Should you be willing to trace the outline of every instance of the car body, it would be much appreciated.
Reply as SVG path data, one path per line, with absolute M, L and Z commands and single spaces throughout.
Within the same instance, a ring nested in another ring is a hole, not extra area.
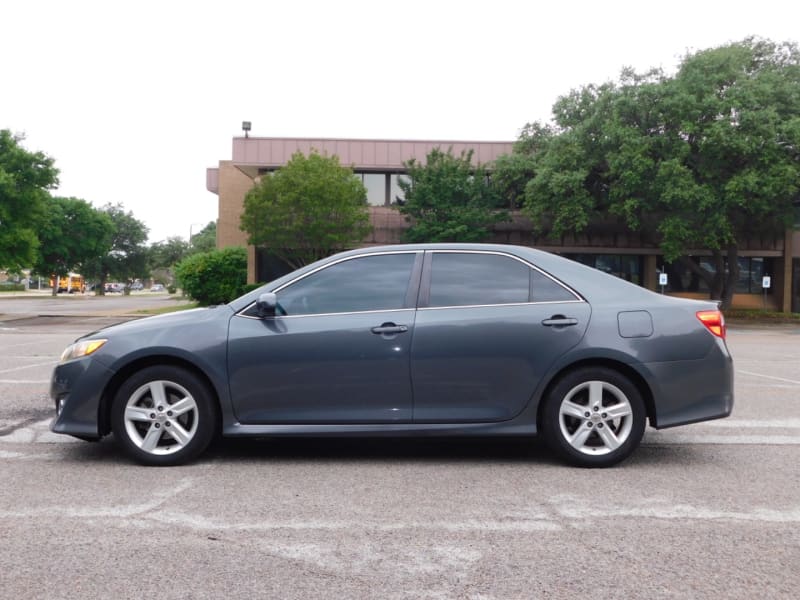
M 130 286 L 131 291 L 139 291 L 143 290 L 144 286 L 142 282 L 136 281 L 137 282 L 133 282 Z
M 153 284 L 150 288 L 150 292 L 161 292 L 165 291 L 165 288 L 163 284 Z
M 104 287 L 106 293 L 123 293 L 126 286 L 122 283 L 114 282 L 110 282 L 105 284 L 105 289 Z
M 647 420 L 656 429 L 729 416 L 733 405 L 733 365 L 725 341 L 725 322 L 715 302 L 688 300 L 660 295 L 568 259 L 526 247 L 472 244 L 428 244 L 367 248 L 334 255 L 269 283 L 225 305 L 158 316 L 116 325 L 83 337 L 67 349 L 53 374 L 51 392 L 57 411 L 52 431 L 95 440 L 113 431 L 122 448 L 142 464 L 176 464 L 198 457 L 217 431 L 226 436 L 542 436 L 565 460 L 580 466 L 608 466 L 623 460 L 639 443 Z

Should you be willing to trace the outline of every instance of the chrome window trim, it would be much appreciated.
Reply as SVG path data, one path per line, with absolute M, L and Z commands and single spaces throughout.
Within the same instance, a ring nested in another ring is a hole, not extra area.
M 515 255 L 500 251 L 490 250 L 473 250 L 469 249 L 465 250 L 451 249 L 433 249 L 425 251 L 434 254 L 438 253 L 457 254 L 477 254 L 496 255 L 510 258 L 518 261 L 539 273 L 574 296 L 575 300 L 552 301 L 517 303 L 494 304 L 484 305 L 473 305 L 476 306 L 500 306 L 518 304 L 537 304 L 585 302 L 585 299 L 572 288 L 552 276 L 535 265 L 522 258 Z M 425 309 L 432 308 L 451 308 L 462 307 L 466 305 L 459 305 L 455 306 L 431 307 L 424 307 Z
M 399 312 L 410 310 L 431 310 L 481 308 L 513 306 L 559 304 L 586 303 L 586 301 L 573 289 L 526 260 L 520 257 L 504 252 L 492 250 L 452 249 L 434 249 L 426 250 L 413 250 L 383 251 L 362 254 L 343 258 L 321 266 L 280 286 L 272 291 L 275 293 L 311 275 L 329 267 L 351 260 L 374 256 L 402 254 L 417 254 L 421 252 L 434 254 L 438 253 L 447 254 L 475 254 L 494 255 L 506 257 L 516 260 L 539 273 L 574 296 L 575 300 L 506 303 L 490 304 L 461 305 L 426 307 L 412 307 L 396 309 L 353 311 L 296 315 L 276 315 L 270 318 L 279 319 L 291 319 L 324 316 L 365 314 L 376 313 Z M 243 314 L 256 304 L 253 302 L 234 315 L 245 318 L 259 320 L 264 318 Z
M 483 308 L 517 306 L 533 306 L 555 304 L 572 304 L 585 303 L 585 300 L 579 300 L 550 301 L 532 302 L 523 302 L 496 304 L 457 305 L 447 306 L 424 307 L 416 308 L 419 311 L 454 309 Z
M 293 319 L 314 317 L 327 316 L 340 316 L 364 314 L 391 313 L 410 311 L 415 311 L 418 309 L 411 307 L 410 308 L 357 311 L 355 311 L 328 313 L 318 313 L 298 315 L 276 315 L 266 318 L 277 319 Z M 245 315 L 240 312 L 235 315 L 244 318 L 259 320 L 264 320 L 264 318 L 255 316 Z
M 413 254 L 419 254 L 425 250 L 398 250 L 396 251 L 381 251 L 366 253 L 348 257 L 344 257 L 337 260 L 318 267 L 284 284 L 272 291 L 272 293 L 277 293 L 289 286 L 308 277 L 320 271 L 344 262 L 361 258 L 386 255 Z M 272 318 L 293 318 L 315 316 L 346 315 L 351 314 L 372 313 L 393 312 L 407 310 L 415 310 L 416 306 L 409 308 L 344 312 L 330 313 L 318 313 L 303 315 L 276 315 Z M 234 315 L 258 320 L 262 320 L 262 317 L 255 317 L 243 314 L 254 306 L 257 303 L 254 301 Z

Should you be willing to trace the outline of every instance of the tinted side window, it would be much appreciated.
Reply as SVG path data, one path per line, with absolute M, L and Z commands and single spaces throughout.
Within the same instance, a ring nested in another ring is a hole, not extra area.
M 535 270 L 532 270 L 530 296 L 532 302 L 548 302 L 571 301 L 578 300 L 573 294 L 562 286 L 543 274 Z
M 429 306 L 456 306 L 502 304 L 528 302 L 531 269 L 520 261 L 502 255 L 459 253 L 434 253 L 432 259 L 430 294 Z
M 403 308 L 415 257 L 413 253 L 377 255 L 343 261 L 314 273 L 278 292 L 278 315 L 298 315 L 398 309 Z

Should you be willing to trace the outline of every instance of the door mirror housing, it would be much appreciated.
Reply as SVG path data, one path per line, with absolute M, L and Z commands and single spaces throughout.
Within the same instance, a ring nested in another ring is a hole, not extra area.
M 271 292 L 260 294 L 256 302 L 256 306 L 259 317 L 263 317 L 275 316 L 277 304 L 277 298 L 275 293 Z

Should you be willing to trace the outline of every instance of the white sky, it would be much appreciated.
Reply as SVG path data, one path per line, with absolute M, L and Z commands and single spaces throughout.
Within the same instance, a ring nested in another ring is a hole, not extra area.
M 150 243 L 175 235 L 186 237 L 217 216 L 217 197 L 205 190 L 205 169 L 231 157 L 231 139 L 239 134 L 242 120 L 252 120 L 254 136 L 483 140 L 514 140 L 526 122 L 549 119 L 553 101 L 573 88 L 616 78 L 622 66 L 674 68 L 684 53 L 758 35 L 779 41 L 799 39 L 800 3 L 788 0 L 751 2 L 706 0 L 658 2 L 577 0 L 539 4 L 529 0 L 389 1 L 176 1 L 0 0 L 0 128 L 26 135 L 25 147 L 54 157 L 61 172 L 59 194 L 83 198 L 97 205 L 120 202 L 150 227 Z

